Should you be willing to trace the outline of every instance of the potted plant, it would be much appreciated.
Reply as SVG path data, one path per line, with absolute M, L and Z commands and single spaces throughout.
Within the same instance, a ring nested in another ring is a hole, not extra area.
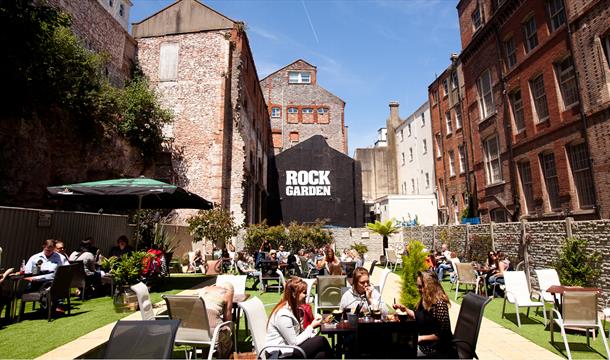
M 426 260 L 427 254 L 424 250 L 424 245 L 419 241 L 415 240 L 411 240 L 407 246 L 407 255 L 403 255 L 403 261 L 401 297 L 401 303 L 411 309 L 415 308 L 420 296 L 416 285 L 418 271 L 426 271 Z
M 155 226 L 153 237 L 153 245 L 155 245 L 157 249 L 163 252 L 166 266 L 169 268 L 170 263 L 172 259 L 174 251 L 176 248 L 175 240 L 175 236 L 170 236 L 165 229 L 161 224 L 157 223 Z
M 130 254 L 126 254 L 115 260 L 110 272 L 113 278 L 115 286 L 115 292 L 113 295 L 113 302 L 115 311 L 120 313 L 125 312 L 129 312 L 137 310 L 137 296 L 129 287 L 141 281 L 144 268 L 144 260 L 151 255 L 141 251 L 137 251 Z
M 399 228 L 395 224 L 394 218 L 385 222 L 381 222 L 377 220 L 373 223 L 368 223 L 367 228 L 383 237 L 383 250 L 385 253 L 385 249 L 388 248 L 388 236 L 395 233 L 399 233 Z M 385 260 L 385 255 L 383 257 Z

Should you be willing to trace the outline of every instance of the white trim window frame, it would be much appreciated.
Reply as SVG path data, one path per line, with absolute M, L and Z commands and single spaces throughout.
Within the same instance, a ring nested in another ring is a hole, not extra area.
M 493 96 L 493 92 L 491 72 L 488 68 L 482 74 L 477 80 L 477 87 L 479 99 L 479 107 L 482 120 L 485 119 L 495 113 L 495 104 Z
M 473 32 L 475 32 L 483 26 L 482 16 L 480 7 L 478 5 L 473 12 L 472 11 L 471 17 L 473 28 Z
M 452 133 L 452 124 L 451 115 L 451 111 L 446 111 L 445 114 L 446 131 L 447 135 L 453 134 Z
M 542 74 L 529 81 L 530 89 L 538 123 L 546 121 L 549 117 L 549 113 L 547 100 L 544 85 L 544 79 Z
M 459 170 L 460 174 L 464 174 L 465 172 L 465 156 L 464 147 L 461 143 L 460 145 L 458 145 L 459 165 Z
M 553 151 L 546 153 L 542 153 L 540 156 L 540 161 L 541 165 L 548 198 L 549 202 L 549 206 L 551 210 L 560 209 L 560 193 L 558 176 L 557 171 L 556 162 Z
M 518 166 L 519 176 L 521 183 L 521 188 L 523 196 L 525 203 L 525 209 L 527 209 L 528 213 L 533 212 L 535 209 L 534 205 L 533 188 L 533 183 L 532 179 L 531 166 L 529 160 L 518 161 Z
M 535 16 L 532 16 L 524 22 L 523 25 L 524 40 L 525 52 L 528 53 L 534 49 L 538 44 L 536 24 Z
M 411 146 L 409 149 L 409 161 L 412 162 L 414 161 L 413 149 Z
M 425 125 L 425 112 L 422 112 L 421 115 L 421 126 L 424 127 Z
M 310 84 L 311 82 L 311 72 L 307 71 L 289 71 L 288 74 L 288 83 L 291 84 Z
M 288 107 L 287 109 L 287 113 L 290 114 L 298 114 L 298 108 L 296 107 Z
M 462 124 L 462 117 L 461 112 L 459 108 L 454 108 L 456 123 L 456 130 L 461 129 L 463 125 Z
M 517 62 L 516 55 L 516 49 L 514 37 L 510 37 L 508 40 L 504 41 L 504 47 L 506 59 L 506 65 L 508 69 L 510 69 L 514 67 Z
M 329 111 L 329 109 L 324 107 L 321 107 L 317 109 L 318 115 L 324 115 L 328 113 Z
M 272 107 L 271 112 L 271 117 L 274 118 L 280 118 L 281 116 L 281 109 L 278 107 Z
M 484 157 L 485 165 L 487 185 L 491 185 L 502 182 L 502 167 L 500 155 L 500 146 L 499 142 L 498 135 L 493 136 L 488 138 L 484 141 L 485 159 Z
M 525 130 L 525 120 L 524 115 L 522 94 L 520 89 L 518 89 L 509 94 L 511 108 L 513 117 L 513 121 L 515 129 L 517 134 Z
M 451 74 L 451 88 L 454 89 L 458 88 L 459 81 L 458 80 L 457 72 L 455 71 L 454 70 Z
M 447 97 L 449 94 L 449 88 L 448 79 L 444 79 L 442 83 L 443 85 L 443 97 Z
M 449 163 L 449 172 L 451 177 L 455 176 L 456 175 L 455 170 L 455 155 L 453 150 L 449 150 L 451 151 L 448 151 Z
M 442 136 L 440 132 L 435 135 L 436 139 L 436 155 L 437 159 L 440 159 L 442 157 L 442 153 L 441 142 Z
M 302 113 L 305 114 L 313 114 L 313 108 L 306 107 L 308 108 L 302 108 Z
M 427 141 L 428 140 L 424 139 L 422 141 L 422 154 L 424 154 L 424 156 L 427 152 Z
M 554 64 L 555 71 L 561 94 L 563 102 L 564 109 L 571 107 L 579 102 L 577 88 L 574 65 L 571 57 L 567 57 L 559 62 Z
M 573 181 L 577 191 L 579 206 L 581 208 L 592 208 L 595 204 L 594 183 L 590 169 L 588 152 L 585 142 L 567 146 L 568 154 Z
M 547 4 L 547 8 L 549 17 L 551 32 L 555 31 L 561 26 L 566 23 L 566 16 L 563 4 L 563 0 L 548 0 Z

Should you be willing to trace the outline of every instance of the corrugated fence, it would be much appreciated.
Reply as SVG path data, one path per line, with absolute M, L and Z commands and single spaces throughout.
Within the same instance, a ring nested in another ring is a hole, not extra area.
M 0 207 L 0 246 L 2 250 L 0 267 L 6 268 L 13 267 L 18 268 L 22 259 L 27 260 L 32 255 L 41 251 L 41 243 L 47 239 L 58 239 L 63 241 L 68 254 L 77 248 L 81 240 L 89 236 L 94 237 L 94 245 L 102 250 L 102 253 L 107 253 L 111 247 L 115 245 L 118 237 L 124 234 L 133 239 L 133 226 L 129 226 L 127 216 L 117 215 L 48 210 Z

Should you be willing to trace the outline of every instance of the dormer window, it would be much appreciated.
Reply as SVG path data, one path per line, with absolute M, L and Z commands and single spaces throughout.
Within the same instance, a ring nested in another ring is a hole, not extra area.
M 292 84 L 310 84 L 311 82 L 311 73 L 307 71 L 289 71 L 289 83 Z

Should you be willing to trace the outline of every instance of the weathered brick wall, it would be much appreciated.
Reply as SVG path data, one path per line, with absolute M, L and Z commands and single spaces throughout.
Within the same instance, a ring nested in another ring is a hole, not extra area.
M 109 62 L 106 68 L 107 75 L 112 84 L 116 86 L 122 86 L 126 80 L 131 77 L 131 69 L 135 59 L 135 43 L 129 34 L 97 0 L 49 0 L 50 4 L 62 9 L 72 16 L 72 30 L 82 41 L 87 48 L 99 53 L 109 54 Z
M 318 85 L 316 75 L 316 68 L 300 60 L 261 80 L 261 85 L 270 112 L 272 107 L 280 107 L 282 118 L 272 118 L 272 127 L 275 132 L 283 130 L 283 138 L 281 144 L 284 150 L 294 145 L 290 140 L 289 136 L 291 132 L 298 132 L 299 143 L 315 135 L 323 135 L 331 147 L 343 153 L 347 153 L 347 135 L 344 128 L 344 111 L 345 103 L 339 98 L 322 87 Z M 311 84 L 288 84 L 288 71 L 311 71 Z M 322 119 L 317 112 L 317 108 L 329 108 L 330 120 Z M 296 107 L 299 111 L 298 115 L 287 114 L 287 107 Z M 302 107 L 313 108 L 314 114 L 302 114 Z M 281 119 L 285 119 L 283 126 Z
M 335 244 L 336 248 L 338 252 L 350 247 L 353 243 L 362 243 L 368 246 L 368 251 L 366 255 L 367 261 L 378 260 L 383 253 L 383 240 L 381 236 L 365 228 L 333 228 L 331 231 Z M 368 233 L 368 237 L 362 237 L 363 233 Z
M 225 89 L 228 85 L 226 77 L 229 71 L 229 34 L 223 31 L 212 31 L 199 33 L 144 38 L 138 39 L 138 59 L 144 73 L 149 77 L 151 84 L 157 91 L 163 107 L 172 111 L 174 115 L 174 122 L 164 129 L 164 135 L 169 138 L 173 153 L 172 163 L 175 170 L 175 183 L 211 201 L 220 203 L 222 198 L 223 155 L 225 106 Z M 160 45 L 167 42 L 179 43 L 177 81 L 159 81 L 159 61 Z M 180 217 L 185 218 L 195 211 L 181 210 Z

